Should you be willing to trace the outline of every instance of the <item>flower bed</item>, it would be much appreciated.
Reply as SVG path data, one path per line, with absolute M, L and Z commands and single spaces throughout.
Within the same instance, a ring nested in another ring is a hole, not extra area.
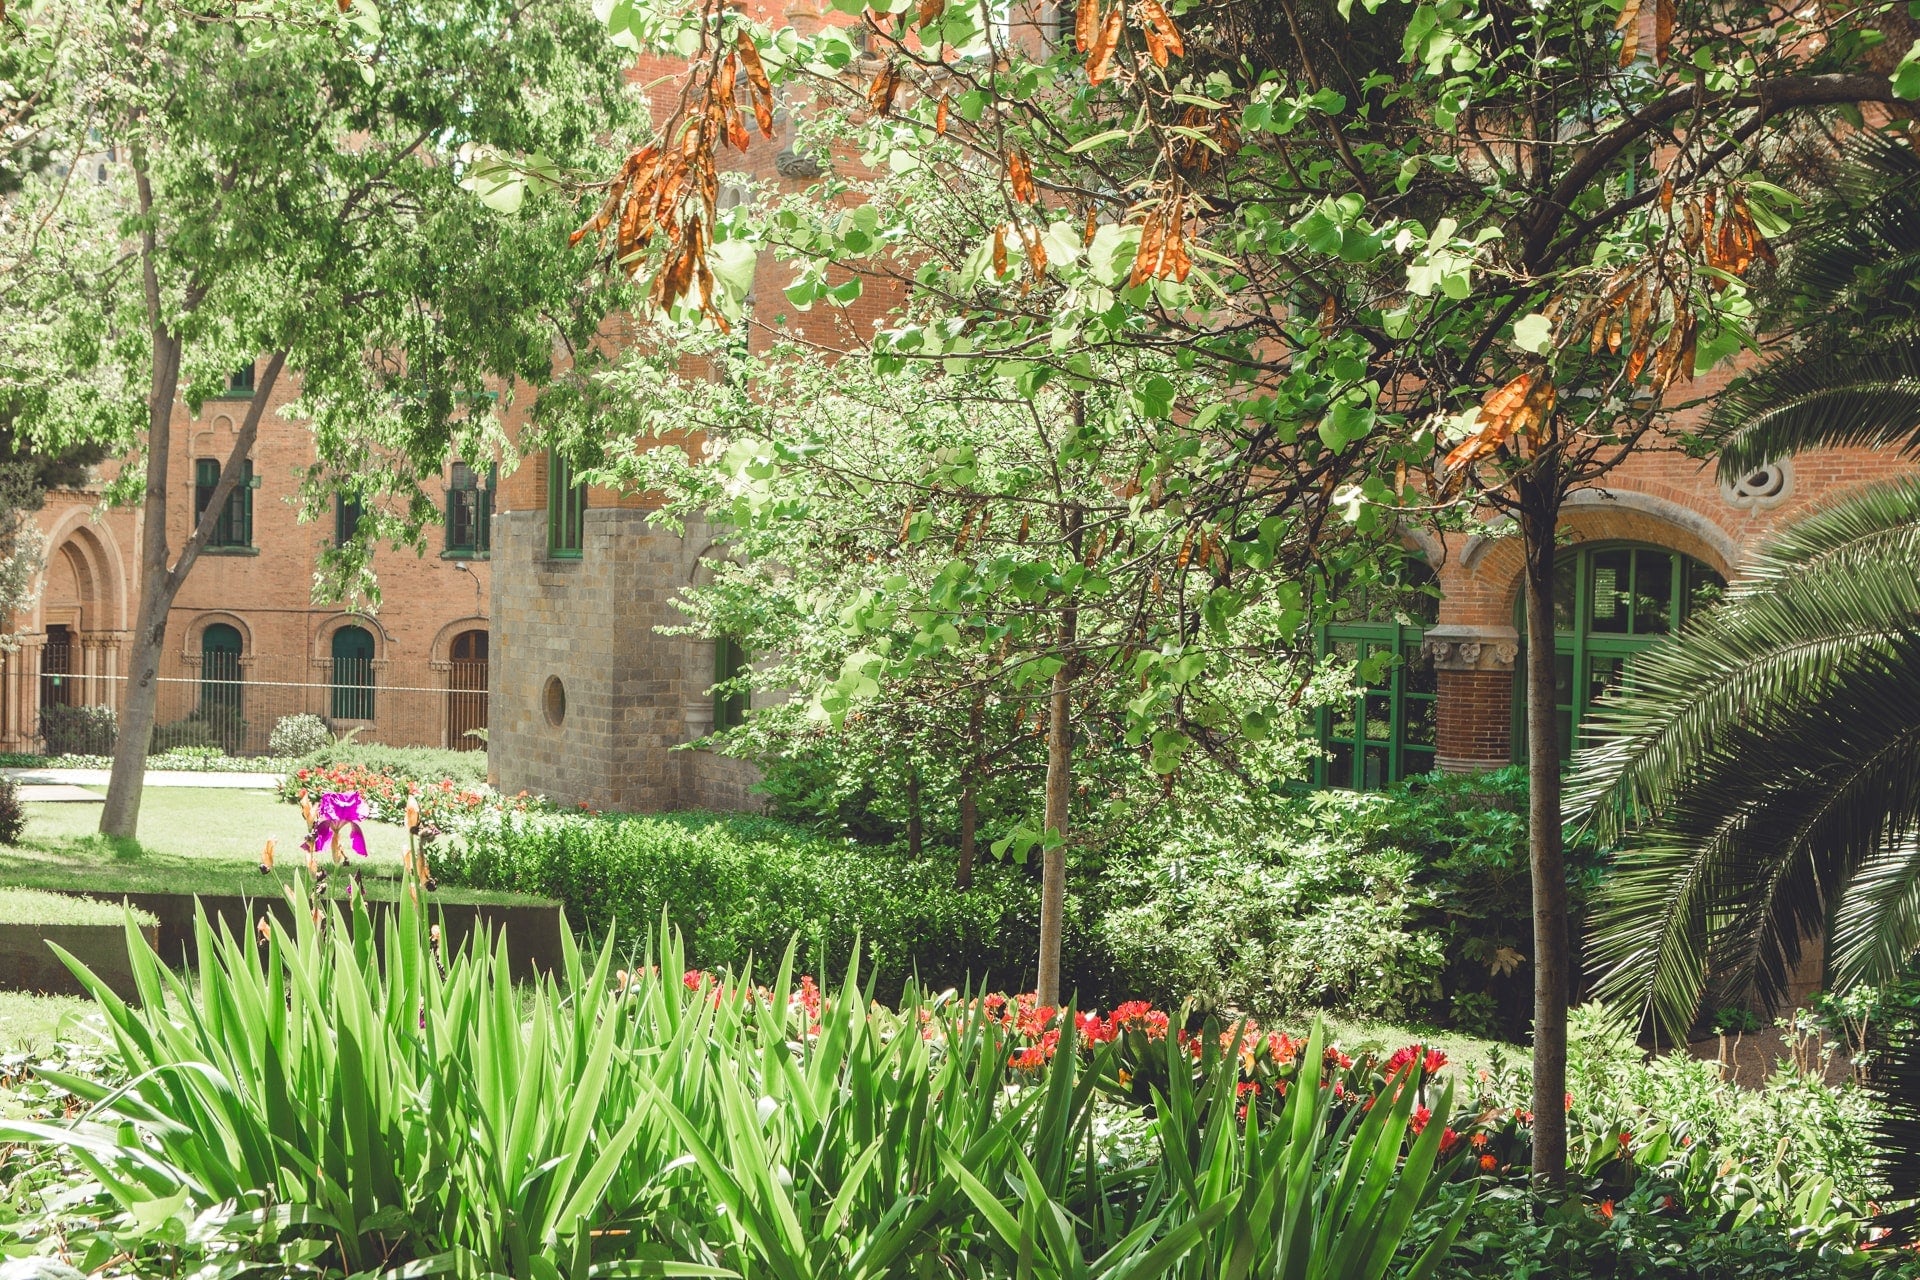
M 525 793 L 505 798 L 483 787 L 457 785 L 452 779 L 425 780 L 362 765 L 345 764 L 302 766 L 285 775 L 279 787 L 280 798 L 290 803 L 326 792 L 358 792 L 366 803 L 365 819 L 373 821 L 401 822 L 409 796 L 418 800 L 423 823 L 438 833 L 445 833 L 460 820 L 487 813 L 540 811 L 548 807 L 545 801 Z

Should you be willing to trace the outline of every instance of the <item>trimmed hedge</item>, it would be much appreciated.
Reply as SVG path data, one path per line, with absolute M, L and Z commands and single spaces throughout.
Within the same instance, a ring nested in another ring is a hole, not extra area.
M 484 816 L 462 826 L 459 839 L 436 856 L 435 874 L 444 883 L 554 897 L 564 902 L 571 923 L 601 934 L 617 922 L 626 937 L 657 924 L 663 909 L 686 934 L 690 962 L 708 968 L 775 962 L 792 937 L 799 938 L 801 970 L 825 974 L 843 969 L 858 936 L 882 998 L 892 998 L 911 976 L 936 989 L 967 983 L 1014 990 L 1031 989 L 1038 927 L 1039 881 L 1020 867 L 980 866 L 972 890 L 955 891 L 948 859 L 915 861 L 817 837 L 776 820 L 706 814 L 594 815 L 522 813 Z M 1092 979 L 1106 967 L 1093 963 L 1079 906 L 1070 899 L 1065 953 L 1081 962 L 1080 977 Z

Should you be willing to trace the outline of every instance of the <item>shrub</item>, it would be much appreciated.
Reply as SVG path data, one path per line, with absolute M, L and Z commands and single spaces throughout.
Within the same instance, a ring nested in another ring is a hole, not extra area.
M 1427 905 L 1417 918 L 1418 927 L 1437 936 L 1448 960 L 1438 982 L 1444 1000 L 1431 1011 L 1453 1025 L 1480 1035 L 1524 1036 L 1532 1018 L 1532 898 L 1527 836 L 1527 784 L 1525 770 L 1517 767 L 1476 774 L 1436 774 L 1408 779 L 1360 814 L 1352 834 L 1367 850 L 1401 850 L 1415 860 L 1417 888 Z M 1574 935 L 1579 938 L 1585 905 L 1605 869 L 1606 859 L 1590 840 L 1569 840 L 1566 855 Z M 1580 986 L 1577 955 L 1574 989 Z
M 310 713 L 299 713 L 281 717 L 277 720 L 269 742 L 269 754 L 278 757 L 303 757 L 326 748 L 334 742 L 334 735 L 321 717 Z
M 72 706 L 55 703 L 41 707 L 41 729 L 49 755 L 71 754 L 110 755 L 114 752 L 117 733 L 117 717 L 113 708 L 105 706 Z
M 915 974 L 932 989 L 967 982 L 1030 986 L 1040 903 L 1038 882 L 1025 869 L 993 864 L 980 867 L 972 891 L 955 890 L 945 861 L 912 861 L 815 836 L 778 820 L 698 814 L 616 815 L 487 813 L 458 827 L 455 847 L 439 855 L 434 871 L 441 882 L 560 898 L 574 921 L 601 932 L 618 923 L 630 929 L 669 913 L 687 932 L 689 952 L 703 966 L 739 965 L 750 956 L 778 956 L 797 935 L 804 964 L 820 972 L 838 972 L 858 935 L 883 993 L 898 993 Z M 1108 968 L 1090 947 L 1083 902 L 1069 897 L 1065 950 L 1084 999 L 1098 999 L 1108 991 Z
M 155 726 L 148 755 L 156 755 L 197 748 L 212 748 L 225 755 L 239 754 L 245 748 L 248 722 L 232 708 L 203 708 L 182 719 Z
M 18 784 L 10 777 L 0 776 L 0 845 L 17 845 L 21 840 L 26 824 L 26 813 L 19 797 Z
M 1445 960 L 1438 939 L 1413 930 L 1412 869 L 1403 856 L 1359 854 L 1348 844 L 1307 833 L 1297 840 L 1279 833 L 1249 851 L 1187 853 L 1183 851 L 1108 867 L 1110 906 L 1096 921 L 1097 938 L 1116 966 L 1114 985 L 1176 1005 L 1190 999 L 1206 1009 L 1229 1008 L 1271 1014 L 1326 1008 L 1373 1018 L 1400 1019 L 1429 1002 Z

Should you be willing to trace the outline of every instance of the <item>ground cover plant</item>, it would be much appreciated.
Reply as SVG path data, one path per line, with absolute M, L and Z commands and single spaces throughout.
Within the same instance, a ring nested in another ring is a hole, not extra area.
M 521 997 L 507 980 L 503 952 L 480 944 L 448 956 L 411 905 L 389 917 L 378 949 L 367 918 L 308 912 L 302 899 L 292 931 L 269 925 L 258 940 L 202 930 L 201 963 L 192 985 L 139 950 L 140 1007 L 96 989 L 122 1084 L 52 1068 L 37 1075 L 75 1100 L 72 1121 L 0 1120 L 15 1196 L 40 1208 L 6 1227 L 16 1248 L 62 1253 L 85 1268 L 268 1265 L 323 1273 L 406 1266 L 407 1274 L 1012 1275 L 1079 1277 L 1386 1275 L 1410 1221 L 1440 1190 L 1449 1090 L 1431 1086 L 1418 1053 L 1360 1076 L 1316 1034 L 1293 1048 L 1289 1089 L 1265 1108 L 1247 1105 L 1238 1058 L 1207 1039 L 1159 1034 L 1122 1011 L 1092 1026 L 1042 1009 L 1017 1028 L 984 1001 L 913 998 L 896 1014 L 872 1004 L 854 969 L 826 996 L 782 964 L 760 988 L 747 975 L 686 973 L 673 935 L 623 971 L 611 940 L 592 958 L 568 947 L 562 969 Z M 1441 1258 L 1469 1203 L 1459 1199 L 1450 1218 L 1397 1273 L 1422 1276 Z M 1150 1107 L 1135 1106 L 1128 1090 L 1151 1063 L 1160 1065 Z M 1042 1056 L 1016 1042 L 1031 1030 L 1051 1045 Z

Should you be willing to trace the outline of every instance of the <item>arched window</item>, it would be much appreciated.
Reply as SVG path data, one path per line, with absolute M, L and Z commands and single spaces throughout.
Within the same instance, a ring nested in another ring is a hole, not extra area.
M 336 630 L 331 640 L 332 678 L 331 715 L 334 720 L 372 720 L 374 716 L 374 643 L 372 635 L 359 625 L 348 625 Z
M 1717 601 L 1727 584 L 1718 572 L 1682 553 L 1654 546 L 1614 542 L 1568 549 L 1557 559 L 1554 591 L 1556 708 L 1561 756 L 1571 756 L 1581 726 L 1598 700 L 1622 681 L 1628 658 L 1682 625 L 1695 612 Z M 1525 658 L 1516 661 L 1513 740 L 1516 760 L 1525 758 Z M 1516 609 L 1516 626 L 1525 637 L 1524 600 Z
M 240 663 L 243 646 L 242 635 L 230 624 L 215 623 L 207 626 L 202 632 L 200 706 L 201 715 L 211 720 L 237 720 L 242 716 L 243 688 Z
M 1433 572 L 1423 560 L 1409 555 L 1386 577 L 1351 595 L 1334 622 L 1320 631 L 1319 653 L 1355 665 L 1360 691 L 1320 712 L 1320 741 L 1327 756 L 1316 765 L 1316 781 L 1322 785 L 1368 790 L 1380 789 L 1404 777 L 1432 771 L 1436 746 L 1435 681 L 1433 663 L 1423 650 L 1424 632 L 1436 620 L 1438 601 Z

